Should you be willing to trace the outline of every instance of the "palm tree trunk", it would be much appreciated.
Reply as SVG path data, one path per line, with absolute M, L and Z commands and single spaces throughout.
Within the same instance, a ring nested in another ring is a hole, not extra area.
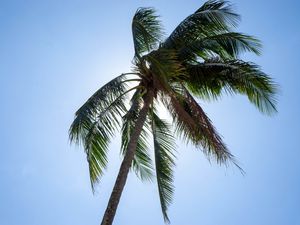
M 153 96 L 153 92 L 149 91 L 145 97 L 144 104 L 140 112 L 134 129 L 131 135 L 125 155 L 121 165 L 119 171 L 114 187 L 109 200 L 108 205 L 105 212 L 102 220 L 101 225 L 112 225 L 112 224 L 122 192 L 126 182 L 129 170 L 133 160 L 135 153 L 138 139 L 142 130 L 149 109 Z

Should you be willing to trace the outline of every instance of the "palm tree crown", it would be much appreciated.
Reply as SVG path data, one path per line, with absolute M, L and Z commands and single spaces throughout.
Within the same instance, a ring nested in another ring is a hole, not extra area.
M 233 31 L 241 17 L 232 10 L 228 2 L 220 0 L 210 0 L 181 22 L 168 37 L 164 39 L 160 21 L 153 8 L 139 8 L 134 15 L 132 23 L 132 31 L 135 54 L 133 61 L 133 71 L 119 76 L 115 78 L 96 91 L 76 113 L 74 121 L 70 129 L 70 141 L 83 144 L 87 157 L 92 187 L 98 182 L 107 165 L 107 154 L 109 143 L 117 130 L 121 131 L 122 138 L 121 151 L 125 156 L 130 149 L 133 159 L 128 161 L 129 165 L 142 180 L 152 179 L 154 173 L 157 180 L 158 188 L 162 211 L 165 221 L 169 221 L 167 209 L 172 200 L 173 188 L 173 168 L 175 164 L 175 134 L 200 149 L 210 158 L 221 164 L 232 162 L 237 165 L 233 156 L 229 151 L 204 111 L 196 99 L 219 99 L 224 93 L 231 94 L 243 94 L 263 113 L 270 114 L 276 111 L 276 86 L 269 76 L 264 73 L 256 64 L 239 59 L 239 55 L 244 52 L 252 52 L 260 55 L 261 43 L 254 37 Z M 172 119 L 172 124 L 161 118 L 158 112 L 158 105 L 163 105 L 170 114 Z M 153 140 L 154 160 L 148 146 L 150 136 Z

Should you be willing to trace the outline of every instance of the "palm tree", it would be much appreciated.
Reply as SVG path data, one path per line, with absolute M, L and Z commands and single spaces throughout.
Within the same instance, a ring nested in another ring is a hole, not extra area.
M 159 195 L 164 221 L 169 222 L 167 211 L 168 207 L 172 200 L 173 188 L 173 169 L 175 162 L 175 134 L 200 149 L 210 158 L 214 158 L 218 164 L 226 164 L 231 163 L 238 166 L 233 156 L 229 151 L 202 108 L 196 99 L 217 100 L 225 93 L 230 94 L 243 94 L 263 113 L 271 114 L 276 111 L 276 86 L 269 76 L 264 73 L 256 64 L 239 59 L 240 53 L 248 51 L 259 55 L 261 47 L 260 41 L 251 36 L 233 31 L 240 18 L 232 9 L 230 4 L 222 0 L 210 0 L 181 22 L 167 38 L 163 39 L 161 24 L 153 8 L 139 8 L 134 15 L 132 23 L 132 30 L 135 54 L 133 61 L 133 70 L 129 73 L 122 74 L 112 80 L 96 91 L 76 113 L 70 129 L 70 141 L 83 144 L 88 161 L 92 190 L 101 177 L 107 165 L 107 154 L 109 143 L 116 131 L 120 128 L 122 140 L 121 151 L 124 157 L 106 210 L 101 225 L 107 225 L 112 224 L 121 195 L 130 169 L 134 170 L 142 180 L 152 179 L 154 172 L 157 182 Z M 172 123 L 160 117 L 158 110 L 159 105 L 164 106 L 171 116 Z M 153 137 L 154 161 L 148 147 L 148 137 Z

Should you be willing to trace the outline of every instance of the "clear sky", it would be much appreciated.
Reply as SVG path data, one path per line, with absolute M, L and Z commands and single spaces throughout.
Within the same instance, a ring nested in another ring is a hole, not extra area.
M 112 142 L 109 167 L 94 196 L 90 187 L 86 158 L 81 148 L 69 144 L 68 132 L 74 113 L 94 91 L 115 76 L 130 70 L 133 51 L 130 26 L 132 16 L 139 6 L 152 6 L 158 9 L 167 34 L 183 19 L 202 5 L 203 1 L 181 0 L 145 0 L 117 1 L 61 0 L 0 0 L 0 94 L 1 108 L 0 113 L 1 125 L 0 134 L 1 146 L 0 169 L 0 225 L 95 225 L 100 223 L 120 162 L 119 147 L 119 136 Z M 271 75 L 281 87 L 277 115 L 268 117 L 261 114 L 242 96 L 226 97 L 215 103 L 202 103 L 205 109 L 233 153 L 247 173 L 243 177 L 235 168 L 224 168 L 208 162 L 201 152 L 189 146 L 179 144 L 175 183 L 176 189 L 173 203 L 169 210 L 172 225 L 300 225 L 300 219 L 300 149 L 299 145 L 300 111 L 299 77 L 300 49 L 300 4 L 297 0 L 274 1 L 268 0 L 264 1 L 256 0 L 248 1 L 234 0 L 235 8 L 242 16 L 242 21 L 238 30 L 258 37 L 264 42 L 263 56 L 246 55 L 242 58 L 259 63 L 265 72 Z M 115 225 L 155 225 L 163 224 L 155 183 L 142 183 L 132 174 L 128 179 L 115 220 Z

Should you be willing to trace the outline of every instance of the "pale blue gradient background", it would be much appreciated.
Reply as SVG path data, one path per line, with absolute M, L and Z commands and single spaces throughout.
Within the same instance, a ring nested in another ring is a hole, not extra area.
M 1 108 L 0 112 L 1 126 L 0 136 L 1 144 L 0 173 L 0 225 L 94 225 L 99 224 L 120 163 L 118 136 L 111 146 L 109 168 L 94 197 L 90 188 L 87 165 L 82 149 L 68 145 L 68 129 L 76 109 L 98 88 L 115 76 L 130 69 L 133 50 L 130 26 L 132 17 L 138 6 L 152 6 L 157 8 L 168 33 L 184 18 L 202 5 L 203 1 L 182 0 L 170 1 L 107 1 L 51 0 L 1 0 L 0 5 L 0 94 Z M 300 225 L 300 163 L 299 132 L 300 118 L 299 78 L 300 48 L 300 4 L 296 0 L 276 1 L 236 1 L 234 6 L 243 17 L 239 30 L 259 37 L 264 43 L 263 55 L 259 57 L 249 54 L 243 58 L 255 61 L 281 85 L 277 115 L 272 117 L 262 115 L 242 97 L 226 97 L 221 101 L 213 104 L 203 103 L 205 109 L 246 172 L 244 177 L 234 168 L 224 168 L 209 163 L 200 151 L 180 144 L 176 172 L 174 202 L 168 211 L 173 225 Z M 155 184 L 141 183 L 131 174 L 126 187 L 115 220 L 115 225 L 150 225 L 163 223 Z

